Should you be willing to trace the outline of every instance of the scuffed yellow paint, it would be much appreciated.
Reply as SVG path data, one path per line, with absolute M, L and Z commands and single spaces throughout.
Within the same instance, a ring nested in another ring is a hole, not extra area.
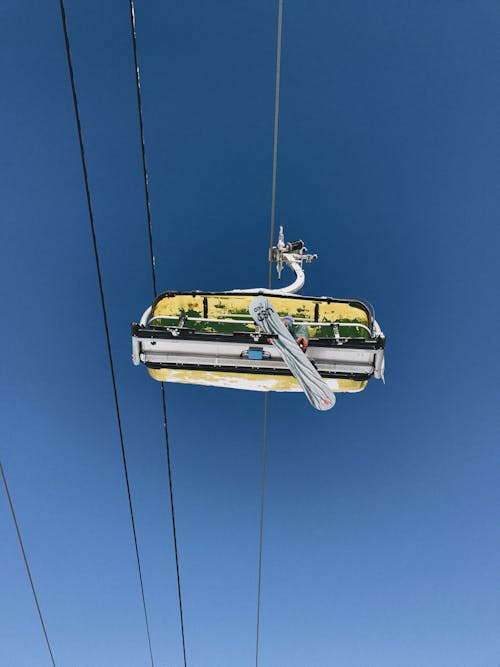
M 152 313 L 152 316 L 180 316 L 184 313 L 189 312 L 197 312 L 201 318 L 203 315 L 203 296 L 191 295 L 179 295 L 164 297 L 157 303 Z
M 302 390 L 296 379 L 292 376 L 258 374 L 176 369 L 148 369 L 149 374 L 156 380 L 166 382 L 171 382 L 259 391 L 297 392 Z M 324 379 L 329 386 L 335 393 L 363 391 L 367 384 L 367 380 L 360 381 L 347 379 Z
M 320 302 L 319 309 L 319 321 L 333 322 L 338 321 L 352 320 L 365 325 L 368 326 L 368 316 L 365 310 L 351 305 L 347 303 L 334 302 L 330 303 Z
M 364 309 L 351 304 L 333 301 L 329 303 L 314 299 L 313 300 L 291 297 L 270 296 L 269 299 L 275 310 L 280 316 L 289 315 L 299 319 L 314 321 L 315 304 L 319 304 L 319 321 L 351 321 L 368 325 L 368 316 Z M 254 295 L 229 295 L 206 295 L 208 308 L 207 313 L 208 318 L 213 319 L 232 317 L 236 314 L 248 314 L 250 303 L 254 299 Z M 197 312 L 201 318 L 203 314 L 203 295 L 178 294 L 161 298 L 156 305 L 152 314 L 154 316 L 179 316 L 188 312 Z

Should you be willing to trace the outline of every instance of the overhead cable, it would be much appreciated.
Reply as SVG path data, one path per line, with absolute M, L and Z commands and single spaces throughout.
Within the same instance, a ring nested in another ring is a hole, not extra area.
M 278 0 L 278 17 L 277 40 L 276 67 L 275 94 L 274 129 L 273 144 L 272 188 L 271 203 L 270 237 L 269 248 L 268 289 L 272 288 L 272 267 L 271 252 L 274 242 L 274 238 L 276 199 L 277 171 L 278 141 L 278 129 L 279 113 L 280 91 L 281 65 L 282 24 L 283 6 L 283 0 Z
M 133 0 L 129 0 L 129 4 L 134 63 L 139 124 L 141 148 L 143 175 L 147 220 L 152 278 L 154 298 L 157 294 L 157 287 L 152 227 L 151 210 L 148 175 L 146 159 L 145 140 L 143 118 L 141 93 L 140 82 L 140 72 L 138 63 L 137 46 L 137 40 L 135 18 L 135 10 Z
M 268 395 L 266 391 L 264 398 L 263 425 L 263 442 L 261 462 L 261 489 L 260 512 L 259 535 L 259 548 L 258 571 L 257 602 L 256 644 L 255 663 L 258 667 L 259 653 L 260 610 L 261 592 L 262 556 L 263 537 L 265 486 L 266 459 L 267 439 L 267 425 L 268 403 Z
M 147 167 L 141 91 L 140 82 L 140 74 L 137 51 L 137 38 L 135 18 L 135 10 L 133 0 L 129 0 L 131 32 L 134 60 L 137 101 L 141 147 L 145 201 L 150 255 L 150 259 L 154 298 L 157 298 L 157 283 L 152 224 L 148 171 Z M 168 475 L 173 541 L 175 557 L 179 611 L 184 667 L 187 667 L 187 661 L 182 600 L 180 573 L 174 502 L 170 447 L 169 443 L 165 388 L 162 381 L 161 388 L 163 419 Z
M 143 582 L 142 571 L 137 538 L 126 456 L 122 427 L 114 365 L 103 284 L 95 227 L 86 162 L 79 108 L 73 68 L 67 24 L 64 0 L 60 0 L 60 6 L 70 81 L 78 135 L 83 174 L 88 210 L 94 252 L 98 281 L 109 362 L 114 398 L 121 450 L 133 536 L 146 629 L 151 666 L 154 667 L 154 662 L 151 644 L 149 624 Z
M 276 55 L 275 99 L 274 122 L 273 151 L 272 182 L 270 226 L 268 289 L 272 288 L 272 265 L 271 252 L 274 241 L 274 236 L 276 201 L 277 167 L 278 145 L 278 130 L 280 91 L 282 35 L 283 0 L 278 0 L 277 46 Z M 259 645 L 260 623 L 262 565 L 263 534 L 265 495 L 265 482 L 267 439 L 268 393 L 264 394 L 263 439 L 261 473 L 261 489 L 259 535 L 258 581 L 257 590 L 257 607 L 255 665 L 258 667 L 259 657 Z
M 14 523 L 19 543 L 22 553 L 33 596 L 47 646 L 53 667 L 56 667 L 54 656 L 48 636 L 45 624 L 34 585 L 28 560 L 24 546 L 20 530 L 6 478 L 2 464 L 0 462 L 0 471 L 5 489 L 11 513 Z

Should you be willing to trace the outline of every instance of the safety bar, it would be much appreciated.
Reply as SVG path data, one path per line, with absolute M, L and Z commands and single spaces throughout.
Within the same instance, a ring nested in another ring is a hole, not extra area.
M 335 325 L 339 327 L 358 327 L 364 329 L 371 335 L 371 331 L 369 327 L 363 324 L 355 322 L 319 322 L 304 320 L 295 320 L 308 326 L 327 327 L 331 327 Z M 202 322 L 219 323 L 223 322 L 233 324 L 255 324 L 253 320 L 248 319 L 244 320 L 238 319 L 207 318 L 189 317 L 185 317 L 185 321 Z M 141 325 L 145 327 L 146 323 L 150 324 L 155 320 L 180 320 L 180 316 L 174 316 L 160 315 L 152 317 L 147 323 L 147 316 L 145 321 L 143 324 L 144 316 L 141 319 Z

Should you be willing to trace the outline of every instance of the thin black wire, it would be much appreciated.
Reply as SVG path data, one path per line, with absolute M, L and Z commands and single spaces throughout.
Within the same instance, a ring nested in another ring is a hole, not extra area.
M 2 478 L 15 527 L 17 534 L 18 540 L 22 553 L 26 569 L 31 587 L 37 610 L 43 631 L 53 667 L 56 667 L 56 665 L 43 617 L 34 585 L 26 553 L 21 535 L 12 500 L 9 490 L 6 478 L 2 464 L 0 462 L 0 471 Z
M 187 667 L 186 647 L 185 642 L 183 615 L 183 611 L 179 565 L 179 561 L 177 545 L 177 538 L 175 516 L 172 479 L 170 450 L 169 446 L 166 407 L 165 390 L 164 383 L 161 381 L 161 388 L 165 437 L 169 484 L 169 490 L 171 507 L 172 525 L 176 567 L 179 609 L 182 643 L 183 651 L 184 667 Z
M 282 32 L 283 0 L 278 0 L 278 16 L 277 39 L 275 97 L 273 152 L 272 186 L 271 205 L 269 254 L 268 289 L 272 288 L 272 266 L 271 251 L 274 241 L 277 173 L 278 139 L 278 131 L 280 88 L 281 64 Z M 262 563 L 263 533 L 265 497 L 265 482 L 267 438 L 268 395 L 266 391 L 264 398 L 263 439 L 261 474 L 260 524 L 259 529 L 259 549 L 258 572 L 257 601 L 256 640 L 255 665 L 258 667 L 259 655 L 259 644 L 260 622 Z
M 137 52 L 137 39 L 135 19 L 135 12 L 133 0 L 129 0 L 130 18 L 134 60 L 138 115 L 140 132 L 144 187 L 146 207 L 151 267 L 154 299 L 157 297 L 157 285 L 151 211 L 148 172 L 147 167 L 142 105 L 142 101 L 140 85 L 140 73 Z M 161 385 L 162 407 L 168 474 L 171 514 L 176 570 L 180 623 L 183 653 L 184 667 L 187 667 L 187 661 L 183 612 L 179 561 L 172 478 L 170 445 L 169 444 L 165 389 L 163 381 Z
M 152 273 L 152 279 L 154 296 L 156 299 L 157 293 L 157 286 L 155 266 L 155 262 L 152 227 L 151 210 L 149 190 L 149 184 L 146 159 L 145 141 L 140 84 L 140 75 L 137 52 L 137 42 L 135 18 L 135 12 L 133 0 L 129 0 L 130 17 L 135 73 L 138 112 L 140 132 L 142 161 L 147 218 L 149 240 L 150 258 Z
M 145 597 L 139 551 L 134 516 L 123 435 L 117 388 L 108 322 L 101 270 L 98 249 L 86 162 L 84 148 L 82 130 L 71 55 L 64 0 L 60 0 L 61 15 L 64 33 L 67 59 L 79 142 L 85 188 L 97 273 L 109 361 L 120 441 L 122 457 L 129 507 L 141 592 L 151 664 L 154 667 L 154 662 L 151 644 L 149 625 Z
M 278 128 L 279 112 L 280 90 L 281 60 L 282 28 L 283 0 L 279 0 L 278 7 L 277 49 L 276 62 L 275 108 L 274 119 L 273 159 L 272 182 L 271 213 L 269 253 L 271 251 L 274 241 L 275 214 L 276 204 L 277 163 L 278 145 Z M 271 255 L 269 255 L 268 288 L 271 289 L 272 283 L 272 266 Z
M 267 439 L 267 424 L 268 402 L 268 395 L 266 391 L 264 398 L 263 434 L 262 462 L 261 465 L 261 498 L 260 517 L 259 540 L 258 582 L 257 603 L 257 620 L 256 643 L 256 667 L 258 666 L 259 648 L 260 611 L 261 587 L 262 559 L 263 532 L 264 514 L 264 499 L 265 483 L 266 461 Z

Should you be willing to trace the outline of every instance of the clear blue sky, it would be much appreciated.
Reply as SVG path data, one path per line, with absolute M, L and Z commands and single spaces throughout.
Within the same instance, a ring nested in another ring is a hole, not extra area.
M 321 259 L 309 269 L 304 292 L 371 300 L 388 338 L 386 385 L 373 382 L 362 395 L 341 395 L 332 413 L 316 414 L 301 395 L 271 395 L 262 586 L 261 667 L 499 667 L 499 366 L 498 343 L 499 150 L 498 3 L 489 0 L 428 2 L 285 0 L 284 9 L 277 218 L 291 237 L 301 237 Z M 149 662 L 58 3 L 27 1 L 2 7 L 2 209 L 0 278 L 4 312 L 1 458 L 9 481 L 57 664 L 68 667 L 139 667 Z M 137 23 L 159 289 L 230 289 L 266 283 L 271 179 L 277 1 L 252 0 L 137 3 Z M 182 666 L 159 385 L 130 363 L 130 325 L 152 300 L 128 10 L 125 2 L 66 3 L 112 338 L 156 667 Z M 254 663 L 262 411 L 262 394 L 168 385 L 167 395 L 189 667 L 243 667 Z M 0 488 L 1 666 L 42 667 L 50 664 L 5 497 Z

